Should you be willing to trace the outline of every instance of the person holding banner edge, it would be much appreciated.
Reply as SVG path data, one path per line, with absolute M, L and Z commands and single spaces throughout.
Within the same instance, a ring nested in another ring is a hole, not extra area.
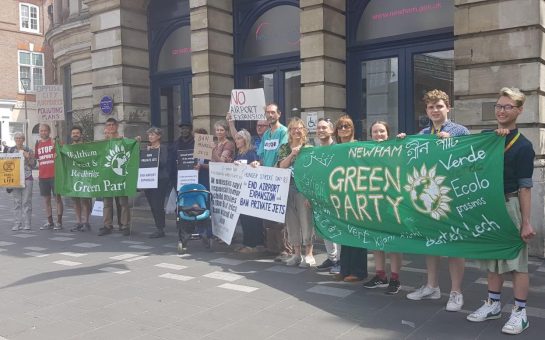
M 385 252 L 383 251 L 373 251 L 375 266 L 375 276 L 364 284 L 364 288 L 373 289 L 378 287 L 387 288 L 385 292 L 387 294 L 393 295 L 398 293 L 400 288 L 399 274 L 402 264 L 402 253 L 389 253 L 391 273 L 390 276 L 390 280 L 388 280 L 385 270 L 386 265 Z M 370 134 L 372 139 L 379 142 L 389 139 L 390 133 L 390 129 L 388 123 L 384 121 L 376 121 L 370 125 Z
M 510 260 L 480 260 L 481 267 L 488 271 L 488 298 L 480 308 L 467 316 L 467 321 L 478 322 L 501 318 L 501 291 L 504 281 L 504 273 L 512 272 L 513 277 L 514 305 L 509 319 L 502 328 L 502 333 L 513 334 L 519 334 L 529 327 L 529 323 L 526 313 L 526 305 L 529 288 L 528 259 L 528 248 L 527 244 L 536 234 L 531 224 L 530 220 L 532 178 L 533 174 L 535 153 L 531 142 L 522 135 L 517 128 L 516 121 L 522 112 L 526 97 L 518 88 L 501 88 L 495 108 L 495 113 L 498 126 L 496 133 L 501 136 L 506 136 L 504 154 L 504 191 L 506 208 L 512 220 L 520 231 L 520 236 L 526 244 L 517 257 Z
M 155 149 L 159 150 L 158 183 L 157 188 L 151 189 L 144 189 L 145 195 L 152 212 L 153 217 L 157 230 L 148 236 L 151 238 L 160 238 L 165 236 L 164 230 L 165 226 L 165 213 L 164 206 L 166 195 L 170 187 L 170 182 L 169 169 L 171 168 L 168 163 L 168 149 L 166 145 L 161 145 L 162 129 L 156 127 L 152 127 L 146 131 L 148 136 L 149 144 L 147 147 L 148 150 Z
M 327 254 L 327 258 L 322 263 L 315 268 L 319 271 L 325 271 L 329 270 L 330 274 L 340 274 L 340 251 L 341 245 L 328 240 L 324 239 L 324 243 Z M 335 142 L 332 137 L 335 129 L 333 124 L 330 119 L 324 118 L 320 118 L 317 123 L 316 130 L 316 134 L 318 138 L 319 146 L 326 146 L 334 144 Z
M 33 151 L 26 145 L 24 145 L 25 139 L 25 135 L 21 132 L 17 132 L 14 134 L 15 146 L 7 148 L 6 153 L 22 153 L 24 157 L 24 166 L 25 188 L 13 188 L 11 192 L 14 204 L 14 225 L 12 228 L 13 231 L 17 231 L 21 229 L 26 230 L 31 230 L 32 204 L 32 198 L 33 182 L 32 170 L 36 162 Z
M 450 111 L 450 104 L 448 95 L 443 91 L 435 89 L 427 92 L 424 96 L 423 100 L 426 106 L 426 113 L 430 121 L 430 125 L 419 132 L 419 134 L 433 134 L 440 138 L 447 138 L 465 135 L 469 135 L 469 130 L 465 127 L 448 120 L 448 114 Z M 415 291 L 407 294 L 407 298 L 411 300 L 434 299 L 441 299 L 441 294 L 438 281 L 440 256 L 426 256 L 427 276 L 427 283 Z M 465 259 L 449 257 L 448 261 L 451 280 L 451 290 L 446 307 L 446 311 L 460 311 L 464 303 L 461 286 L 464 274 L 465 264 Z M 401 133 L 396 136 L 403 139 L 407 134 Z
M 292 172 L 287 203 L 286 220 L 286 225 L 288 241 L 294 249 L 294 254 L 286 260 L 286 265 L 291 266 L 309 267 L 315 266 L 316 262 L 313 253 L 314 226 L 309 202 L 296 188 Z M 292 169 L 301 148 L 312 147 L 307 142 L 308 131 L 303 122 L 300 118 L 295 117 L 290 120 L 288 127 L 289 135 L 288 143 L 281 145 L 278 154 L 278 167 L 288 169 Z M 305 246 L 305 253 L 302 257 L 302 246 Z
M 347 282 L 354 282 L 361 281 L 367 277 L 367 249 L 348 246 L 343 245 L 341 248 L 340 259 L 340 273 L 335 275 L 335 279 Z M 335 137 L 337 143 L 351 143 L 356 141 L 354 137 L 355 132 L 353 120 L 347 115 L 342 115 L 337 121 L 335 125 Z
M 92 198 L 72 197 L 73 203 L 74 201 L 74 206 L 77 223 L 70 231 L 82 231 L 82 232 L 86 230 L 90 231 L 91 227 L 89 222 L 90 212 L 91 214 Z M 72 144 L 78 144 L 83 143 L 82 128 L 78 126 L 73 126 L 71 130 L 71 138 Z
M 130 236 L 130 218 L 131 220 L 128 196 L 119 196 L 117 197 L 103 197 L 104 205 L 103 213 L 104 217 L 104 226 L 99 229 L 98 236 L 104 236 L 112 233 L 113 229 L 113 207 L 114 199 L 116 200 L 119 228 L 123 236 Z M 105 135 L 105 139 L 122 138 L 118 133 L 119 123 L 115 118 L 111 117 L 106 120 L 104 133 Z

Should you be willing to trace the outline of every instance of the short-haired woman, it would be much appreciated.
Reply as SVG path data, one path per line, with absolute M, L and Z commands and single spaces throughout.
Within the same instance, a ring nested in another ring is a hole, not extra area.
M 14 134 L 15 146 L 8 148 L 7 153 L 21 153 L 24 157 L 24 167 L 25 187 L 12 189 L 11 194 L 13 198 L 14 206 L 14 211 L 15 223 L 11 230 L 16 231 L 21 229 L 26 230 L 31 230 L 32 202 L 33 179 L 32 170 L 36 162 L 33 151 L 28 146 L 24 144 L 25 140 L 25 135 L 21 132 L 17 132 Z

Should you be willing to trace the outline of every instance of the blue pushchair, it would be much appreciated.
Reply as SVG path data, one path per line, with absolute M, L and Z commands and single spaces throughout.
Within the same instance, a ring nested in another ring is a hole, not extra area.
M 176 213 L 177 219 L 177 226 L 179 239 L 177 249 L 179 254 L 187 253 L 187 245 L 190 240 L 201 238 L 199 231 L 204 230 L 210 225 L 210 198 L 211 194 L 202 184 L 187 184 L 181 186 L 177 197 L 177 209 Z M 209 245 L 208 235 L 204 235 L 204 240 Z

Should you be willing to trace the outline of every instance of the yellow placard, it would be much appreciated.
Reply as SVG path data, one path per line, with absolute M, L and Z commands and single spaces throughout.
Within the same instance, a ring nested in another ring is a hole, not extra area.
M 0 187 L 9 188 L 24 188 L 24 158 L 22 154 L 18 153 L 14 153 L 12 154 L 0 154 Z

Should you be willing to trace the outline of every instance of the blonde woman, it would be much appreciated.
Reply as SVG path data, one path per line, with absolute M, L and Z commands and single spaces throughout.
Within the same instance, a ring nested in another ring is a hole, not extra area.
M 254 253 L 259 251 L 259 248 L 263 248 L 264 244 L 264 238 L 263 223 L 262 219 L 256 217 L 245 215 L 240 215 L 240 220 L 243 232 L 243 247 L 238 251 L 242 253 Z M 242 129 L 235 134 L 235 143 L 237 150 L 237 154 L 234 160 L 234 164 L 250 164 L 255 161 L 258 161 L 259 159 L 255 150 L 252 146 L 250 133 L 246 129 Z
M 287 259 L 286 265 L 305 267 L 315 266 L 316 262 L 313 256 L 313 245 L 314 227 L 311 212 L 310 205 L 307 199 L 298 191 L 292 178 L 290 182 L 289 194 L 287 203 L 286 224 L 289 243 L 294 247 L 294 255 Z M 308 131 L 300 118 L 295 117 L 290 120 L 288 127 L 288 143 L 281 146 L 279 150 L 279 156 L 278 167 L 291 169 L 301 148 L 311 146 L 307 144 Z M 302 246 L 306 247 L 304 258 L 302 255 Z

